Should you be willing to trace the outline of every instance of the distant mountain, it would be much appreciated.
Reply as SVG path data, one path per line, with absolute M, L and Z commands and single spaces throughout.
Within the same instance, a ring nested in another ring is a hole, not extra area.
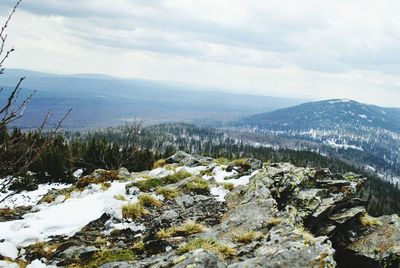
M 136 79 L 123 79 L 110 76 L 91 74 L 69 75 L 58 75 L 15 69 L 6 69 L 5 75 L 0 75 L 0 85 L 9 89 L 13 87 L 22 75 L 27 77 L 22 86 L 24 90 L 21 97 L 25 96 L 36 89 L 37 93 L 28 107 L 24 119 L 19 122 L 19 126 L 27 128 L 37 126 L 49 108 L 59 116 L 72 107 L 73 112 L 64 125 L 68 128 L 93 128 L 117 125 L 135 118 L 144 118 L 147 123 L 152 123 L 184 121 L 188 122 L 197 121 L 217 121 L 230 120 L 249 115 L 291 106 L 302 102 L 302 100 L 228 93 L 186 85 L 176 85 L 165 82 Z M 4 98 L 6 94 L 1 94 L 0 99 Z
M 266 129 L 277 130 L 297 130 L 320 129 L 331 129 L 340 126 L 360 126 L 378 128 L 394 131 L 400 131 L 400 109 L 396 108 L 385 108 L 372 105 L 363 104 L 352 100 L 344 99 L 334 99 L 323 101 L 306 103 L 292 107 L 246 117 L 238 121 L 236 125 L 247 126 L 253 126 Z
M 241 137 L 246 136 L 248 140 L 257 144 L 282 148 L 316 151 L 323 155 L 334 156 L 359 167 L 378 174 L 382 178 L 400 183 L 400 108 L 386 108 L 364 104 L 349 99 L 335 99 L 323 101 L 306 103 L 292 107 L 246 117 L 233 122 L 230 126 L 233 130 L 239 130 Z

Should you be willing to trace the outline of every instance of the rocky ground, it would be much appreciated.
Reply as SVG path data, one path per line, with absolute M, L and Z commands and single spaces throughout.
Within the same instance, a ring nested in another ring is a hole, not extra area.
M 367 180 L 355 174 L 333 174 L 327 169 L 318 170 L 296 167 L 287 163 L 264 164 L 255 159 L 242 159 L 231 162 L 225 159 L 213 159 L 193 156 L 180 152 L 173 156 L 157 163 L 157 168 L 149 172 L 131 173 L 124 169 L 117 171 L 98 170 L 91 175 L 79 179 L 76 184 L 51 190 L 32 205 L 32 199 L 27 207 L 18 205 L 0 209 L 0 267 L 91 267 L 114 268 L 141 267 L 320 267 L 397 267 L 400 263 L 400 221 L 397 215 L 374 218 L 367 214 L 366 202 L 355 197 Z

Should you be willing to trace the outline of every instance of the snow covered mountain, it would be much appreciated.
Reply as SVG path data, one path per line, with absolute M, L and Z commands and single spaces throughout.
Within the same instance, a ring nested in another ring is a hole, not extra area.
M 293 149 L 305 149 L 340 158 L 352 164 L 376 173 L 380 176 L 397 183 L 400 179 L 400 108 L 386 108 L 364 104 L 349 99 L 333 99 L 324 101 L 306 103 L 293 107 L 243 118 L 233 123 L 233 128 L 242 132 L 257 134 L 257 143 L 263 143 L 262 136 L 270 142 L 271 137 L 281 137 L 293 141 L 300 141 L 301 147 L 289 147 Z
M 307 103 L 292 107 L 247 117 L 239 120 L 238 124 L 244 126 L 255 126 L 260 128 L 278 130 L 297 130 L 320 129 L 331 129 L 340 126 L 360 126 L 378 128 L 399 132 L 400 130 L 400 109 L 394 108 L 385 108 L 372 105 L 363 104 L 352 100 L 344 99 L 333 99 L 324 101 Z

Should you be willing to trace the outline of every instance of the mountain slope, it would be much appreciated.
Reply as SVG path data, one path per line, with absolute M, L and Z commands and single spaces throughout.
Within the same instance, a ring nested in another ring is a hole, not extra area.
M 325 129 L 335 128 L 338 126 L 358 126 L 378 128 L 399 132 L 400 130 L 400 110 L 396 108 L 385 108 L 372 105 L 363 104 L 355 101 L 344 99 L 325 100 L 324 101 L 307 103 L 292 107 L 243 118 L 236 123 L 236 125 L 243 126 L 253 126 L 265 129 L 278 130 L 292 130 Z

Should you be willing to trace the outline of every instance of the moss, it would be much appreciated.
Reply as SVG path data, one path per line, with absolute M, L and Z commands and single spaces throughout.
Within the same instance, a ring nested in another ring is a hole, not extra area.
M 185 188 L 190 191 L 199 194 L 209 194 L 210 190 L 210 187 L 209 182 L 199 177 L 197 177 L 189 181 L 185 186 Z
M 233 183 L 224 183 L 223 185 L 224 189 L 229 190 L 227 191 L 231 191 L 234 190 L 235 186 Z
M 165 159 L 160 159 L 156 161 L 153 166 L 155 169 L 158 168 L 159 168 L 163 167 L 167 164 Z
M 132 204 L 128 204 L 123 206 L 122 209 L 122 213 L 124 218 L 127 219 L 131 219 L 133 220 L 138 219 L 144 216 L 149 214 L 149 211 L 143 207 L 143 205 L 139 203 L 136 203 Z
M 127 187 L 128 188 L 132 186 L 134 186 L 141 190 L 141 191 L 146 192 L 150 191 L 151 189 L 155 189 L 159 187 L 164 185 L 164 182 L 159 178 L 151 178 L 153 179 L 144 180 L 129 184 Z
M 361 224 L 368 227 L 381 226 L 382 224 L 379 220 L 378 218 L 375 218 L 367 214 L 363 214 L 359 219 Z
M 183 224 L 179 226 L 173 226 L 167 229 L 161 229 L 158 233 L 157 231 L 156 237 L 159 239 L 165 239 L 177 236 L 188 236 L 194 234 L 203 232 L 206 228 L 204 225 L 196 223 L 192 221 L 188 221 Z
M 242 169 L 242 170 L 247 171 L 251 169 L 251 164 L 245 159 L 238 159 L 234 161 L 234 164 Z
M 178 248 L 178 253 L 182 254 L 193 251 L 199 249 L 204 249 L 204 250 L 213 252 L 218 254 L 222 257 L 224 258 L 228 258 L 236 254 L 236 250 L 226 245 L 222 244 L 216 240 L 208 238 L 209 239 L 196 238 L 182 245 Z
M 70 268 L 96 268 L 101 266 L 107 263 L 115 262 L 130 261 L 134 260 L 134 254 L 131 250 L 125 249 L 121 250 L 104 250 L 97 253 L 91 258 L 88 260 L 78 260 L 74 263 L 68 266 Z
M 170 184 L 178 182 L 184 179 L 192 176 L 191 174 L 183 170 L 180 171 L 175 173 L 164 178 L 165 183 Z
M 139 203 L 146 207 L 160 207 L 162 206 L 162 202 L 153 196 L 149 194 L 143 193 L 139 195 Z
M 162 195 L 165 199 L 170 200 L 171 200 L 178 196 L 180 193 L 177 189 L 171 188 L 164 187 L 156 189 L 156 193 Z
M 234 235 L 233 238 L 233 240 L 239 243 L 248 244 L 254 241 L 255 240 L 259 239 L 261 236 L 261 234 L 257 232 L 253 231 L 249 231 L 247 232 L 239 233 Z
M 217 158 L 219 159 L 215 159 L 214 162 L 215 164 L 220 165 L 228 165 L 230 163 L 229 159 L 225 158 Z
M 114 197 L 116 200 L 123 201 L 127 201 L 126 197 L 124 195 L 118 194 L 119 195 L 115 195 Z

